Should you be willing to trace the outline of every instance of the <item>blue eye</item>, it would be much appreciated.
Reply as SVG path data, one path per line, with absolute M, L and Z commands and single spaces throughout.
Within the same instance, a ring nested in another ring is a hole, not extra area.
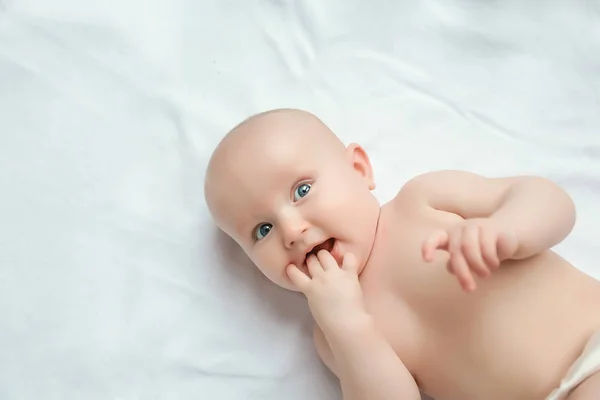
M 301 198 L 307 195 L 311 188 L 310 184 L 305 183 L 300 185 L 295 189 L 294 194 L 294 201 L 298 201 Z
M 267 236 L 268 234 L 271 230 L 273 226 L 269 223 L 264 223 L 260 225 L 255 229 L 255 231 L 254 236 L 256 240 L 260 240 Z

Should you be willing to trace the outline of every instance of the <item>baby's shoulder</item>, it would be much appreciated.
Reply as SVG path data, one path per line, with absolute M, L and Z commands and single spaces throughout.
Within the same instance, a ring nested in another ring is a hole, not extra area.
M 417 175 L 405 181 L 396 194 L 392 202 L 397 203 L 424 204 L 427 200 L 432 192 L 439 188 L 443 183 L 447 184 L 456 179 L 457 175 L 461 175 L 459 171 L 433 171 Z
M 414 177 L 404 183 L 395 195 L 384 207 L 390 211 L 386 214 L 391 218 L 400 218 L 406 226 L 412 222 L 409 229 L 415 229 L 420 225 L 429 226 L 435 221 L 445 224 L 449 222 L 453 223 L 457 221 L 458 215 L 451 207 L 444 207 L 448 204 L 463 200 L 469 193 L 473 193 L 473 187 L 465 187 L 461 183 L 470 178 L 471 174 L 466 172 L 442 170 L 422 174 Z
M 520 177 L 492 178 L 488 178 L 471 172 L 459 170 L 438 170 L 419 174 L 406 181 L 401 187 L 393 201 L 403 205 L 432 205 L 437 206 L 448 203 L 464 202 L 465 199 L 482 197 L 484 199 L 499 193 L 504 193 L 507 187 Z M 479 192 L 480 196 L 473 196 Z
M 414 177 L 404 182 L 396 193 L 395 197 L 391 199 L 387 205 L 391 206 L 391 208 L 396 209 L 399 207 L 404 210 L 408 208 L 421 207 L 425 207 L 427 204 L 428 196 L 439 177 L 439 171 L 422 174 Z
M 458 170 L 436 170 L 419 174 L 407 180 L 401 187 L 399 193 L 408 193 L 413 195 L 418 194 L 423 194 L 428 192 L 435 191 L 442 187 L 459 185 L 464 182 L 483 178 L 480 176 L 466 171 Z

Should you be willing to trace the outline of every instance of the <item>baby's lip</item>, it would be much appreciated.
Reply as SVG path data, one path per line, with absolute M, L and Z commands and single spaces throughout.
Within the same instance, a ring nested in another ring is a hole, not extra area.
M 330 252 L 340 267 L 341 267 L 343 259 L 343 257 L 341 253 L 339 241 L 335 239 L 334 244 L 332 249 Z
M 335 239 L 331 238 L 329 238 L 312 246 L 307 249 L 305 257 L 306 259 L 310 254 L 314 254 L 316 255 L 320 250 L 324 249 L 328 251 L 331 251 L 334 245 L 335 241 Z
M 339 253 L 339 244 L 337 239 L 333 238 L 330 238 L 326 240 L 315 245 L 308 249 L 306 253 L 304 261 L 304 265 L 306 265 L 306 261 L 308 257 L 312 254 L 316 255 L 319 251 L 323 249 L 327 251 L 332 255 L 340 266 L 342 259 Z

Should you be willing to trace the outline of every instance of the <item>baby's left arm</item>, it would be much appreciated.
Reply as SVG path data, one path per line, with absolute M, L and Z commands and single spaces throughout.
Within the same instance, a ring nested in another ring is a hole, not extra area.
M 451 212 L 461 216 L 466 220 L 471 219 L 482 218 L 493 224 L 499 232 L 509 232 L 516 237 L 518 245 L 510 259 L 523 259 L 537 254 L 552 247 L 562 241 L 571 231 L 575 223 L 575 207 L 573 201 L 566 192 L 550 180 L 541 177 L 525 176 L 502 178 L 487 178 L 471 173 L 459 171 L 440 171 L 421 175 L 408 182 L 402 190 L 407 191 L 434 209 Z

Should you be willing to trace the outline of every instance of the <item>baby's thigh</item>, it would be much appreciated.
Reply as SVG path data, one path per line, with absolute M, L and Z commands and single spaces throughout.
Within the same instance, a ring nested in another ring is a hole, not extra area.
M 566 399 L 567 400 L 596 400 L 600 398 L 600 372 L 597 372 L 589 377 L 585 380 L 572 391 Z

